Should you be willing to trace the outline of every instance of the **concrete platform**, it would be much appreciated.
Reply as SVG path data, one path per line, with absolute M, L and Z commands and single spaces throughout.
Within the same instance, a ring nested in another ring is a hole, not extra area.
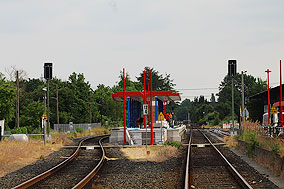
M 153 135 L 154 141 L 153 141 L 155 145 L 161 144 L 168 140 L 169 141 L 177 141 L 181 142 L 183 138 L 185 131 L 186 131 L 185 126 L 179 126 L 181 127 L 171 128 L 161 128 L 153 128 Z M 128 128 L 127 131 L 127 135 L 126 139 L 128 144 L 133 145 L 141 145 L 150 144 L 151 138 L 151 132 L 150 128 L 145 129 L 133 128 Z M 111 129 L 111 133 L 109 141 L 112 144 L 123 144 L 124 136 L 124 128 L 122 127 L 118 127 L 120 128 L 115 128 Z
M 183 140 L 184 134 L 186 131 L 186 126 L 184 125 L 182 126 L 171 128 L 170 127 L 167 131 L 168 135 L 168 139 L 166 140 L 171 141 L 176 141 L 181 142 L 182 138 Z

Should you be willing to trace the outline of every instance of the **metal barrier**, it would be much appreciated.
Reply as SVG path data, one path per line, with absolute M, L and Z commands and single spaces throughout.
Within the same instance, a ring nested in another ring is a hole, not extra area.
M 79 127 L 83 129 L 84 130 L 89 130 L 94 128 L 98 128 L 101 127 L 101 123 L 92 123 L 76 124 L 70 123 L 68 124 L 54 124 L 54 130 L 58 132 L 71 132 L 76 131 L 76 128 Z

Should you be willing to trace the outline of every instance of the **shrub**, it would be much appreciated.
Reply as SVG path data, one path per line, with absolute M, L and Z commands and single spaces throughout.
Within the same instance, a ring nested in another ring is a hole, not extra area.
M 259 146 L 259 142 L 257 140 L 257 133 L 258 132 L 254 131 L 247 130 L 242 133 L 241 138 L 242 140 L 248 143 L 248 149 L 247 154 L 250 158 L 251 157 L 254 155 L 254 151 L 256 146 Z
M 80 127 L 76 127 L 76 132 L 81 133 L 83 133 L 83 129 Z
M 20 128 L 15 128 L 11 130 L 11 133 L 14 134 L 28 134 L 28 129 L 25 127 L 18 127 Z
M 173 146 L 177 148 L 178 149 L 182 146 L 180 142 L 174 141 L 167 141 L 163 144 L 166 145 Z

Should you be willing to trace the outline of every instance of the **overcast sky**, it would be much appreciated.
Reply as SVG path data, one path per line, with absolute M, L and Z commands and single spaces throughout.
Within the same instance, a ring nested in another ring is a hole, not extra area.
M 279 83 L 279 60 L 284 58 L 284 0 L 148 0 L 12 0 L 0 0 L 0 72 L 6 74 L 5 69 L 13 65 L 26 71 L 29 78 L 39 78 L 43 73 L 43 62 L 52 62 L 54 66 L 54 76 L 66 80 L 72 72 L 83 73 L 94 89 L 99 84 L 113 86 L 118 79 L 120 70 L 124 67 L 133 80 L 147 66 L 153 67 L 162 74 L 169 73 L 179 89 L 218 88 L 221 81 L 227 73 L 227 59 L 237 59 L 238 71 L 247 70 L 248 74 L 266 79 L 265 69 L 271 69 L 271 82 L 275 85 Z M 211 92 L 216 93 L 217 89 L 197 91 L 183 91 L 183 97 L 192 97 L 198 95 L 209 96 Z

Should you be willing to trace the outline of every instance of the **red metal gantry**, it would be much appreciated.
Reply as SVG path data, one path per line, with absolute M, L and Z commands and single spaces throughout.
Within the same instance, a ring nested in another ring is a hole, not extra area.
M 171 101 L 181 100 L 180 94 L 173 91 L 153 91 L 152 88 L 152 70 L 150 70 L 150 90 L 146 91 L 145 76 L 145 69 L 144 72 L 144 92 L 138 91 L 125 91 L 125 70 L 123 67 L 123 91 L 116 91 L 116 93 L 112 95 L 113 99 L 117 101 L 123 101 L 124 105 L 124 144 L 126 144 L 126 108 L 125 101 L 126 97 L 131 97 L 136 100 L 144 103 L 145 105 L 147 102 L 147 100 L 150 101 L 150 117 L 151 137 L 151 145 L 155 144 L 154 143 L 153 138 L 153 116 L 152 105 L 153 97 L 157 97 L 158 98 L 164 102 L 164 101 L 173 100 Z M 146 128 L 146 117 L 144 114 L 144 128 Z

